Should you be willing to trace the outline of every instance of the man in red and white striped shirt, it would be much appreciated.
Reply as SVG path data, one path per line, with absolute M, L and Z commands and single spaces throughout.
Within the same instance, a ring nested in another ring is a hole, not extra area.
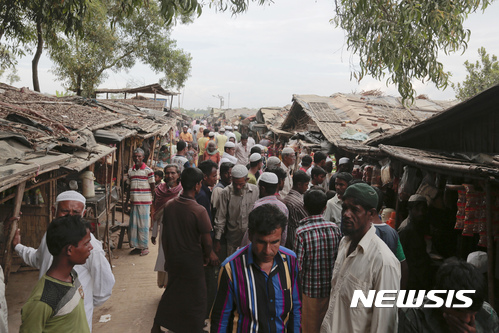
M 152 193 L 154 193 L 155 187 L 154 174 L 153 170 L 146 165 L 143 161 L 144 157 L 144 151 L 139 148 L 134 151 L 133 158 L 135 164 L 128 172 L 128 177 L 129 189 L 127 193 L 127 200 L 126 205 L 130 200 L 131 206 L 129 225 L 129 231 L 128 235 L 131 247 L 135 248 L 133 253 L 140 253 L 141 257 L 149 253 L 148 246 L 150 219 L 150 206 L 152 203 Z

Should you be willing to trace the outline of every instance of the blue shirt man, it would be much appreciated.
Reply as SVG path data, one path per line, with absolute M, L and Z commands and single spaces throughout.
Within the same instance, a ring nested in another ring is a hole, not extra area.
M 211 332 L 229 332 L 237 325 L 237 331 L 246 332 L 300 332 L 301 305 L 297 281 L 298 277 L 298 269 L 296 255 L 290 250 L 279 246 L 283 229 L 286 224 L 286 217 L 275 205 L 267 204 L 255 208 L 250 214 L 248 227 L 251 244 L 237 251 L 223 262 L 221 269 L 217 294 L 211 313 Z

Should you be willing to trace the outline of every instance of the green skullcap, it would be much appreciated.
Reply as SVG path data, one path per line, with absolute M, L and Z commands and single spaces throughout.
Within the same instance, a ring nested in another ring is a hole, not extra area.
M 343 196 L 343 202 L 347 197 L 355 198 L 358 202 L 367 207 L 372 208 L 376 208 L 378 203 L 378 197 L 376 192 L 370 185 L 363 183 L 357 183 L 349 186 L 346 190 Z

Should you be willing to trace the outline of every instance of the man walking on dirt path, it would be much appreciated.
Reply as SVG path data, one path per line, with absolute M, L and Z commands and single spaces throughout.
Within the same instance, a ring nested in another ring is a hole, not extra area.
M 165 257 L 165 268 L 168 272 L 168 282 L 158 307 L 151 332 L 160 333 L 162 327 L 177 333 L 188 332 L 198 333 L 203 330 L 207 304 L 207 292 L 205 280 L 204 265 L 209 264 L 215 266 L 219 265 L 218 256 L 212 251 L 212 241 L 210 233 L 212 229 L 208 213 L 205 208 L 197 203 L 195 197 L 202 188 L 203 173 L 197 168 L 188 168 L 181 173 L 181 182 L 183 189 L 183 193 L 166 204 L 164 211 L 162 240 Z

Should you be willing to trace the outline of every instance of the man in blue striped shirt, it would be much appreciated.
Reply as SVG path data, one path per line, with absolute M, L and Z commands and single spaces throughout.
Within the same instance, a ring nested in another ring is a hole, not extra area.
M 220 273 L 217 295 L 211 313 L 211 332 L 300 332 L 301 304 L 297 281 L 298 271 L 296 256 L 292 251 L 279 246 L 283 229 L 286 225 L 287 220 L 285 216 L 275 205 L 265 204 L 254 209 L 249 215 L 249 222 L 248 227 L 251 244 L 240 249 L 224 261 Z

